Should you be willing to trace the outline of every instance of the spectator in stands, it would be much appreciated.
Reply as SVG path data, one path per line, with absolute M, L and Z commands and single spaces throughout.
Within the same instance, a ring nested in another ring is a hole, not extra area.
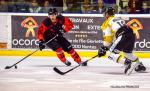
M 119 0 L 119 7 L 122 9 L 120 10 L 124 9 L 123 2 L 123 0 Z
M 94 7 L 92 11 L 92 13 L 96 13 L 99 14 L 100 13 L 101 14 L 105 11 L 106 7 L 105 8 L 103 0 L 98 0 L 98 2 L 97 6 Z
M 0 0 L 0 12 L 8 12 L 8 1 L 4 0 Z
M 29 11 L 29 2 L 27 2 L 24 0 L 17 0 L 17 3 L 16 1 L 13 9 L 13 12 L 28 13 Z
M 141 13 L 144 14 L 149 14 L 150 13 L 150 9 L 148 3 L 149 5 L 150 1 L 149 3 L 148 0 L 144 0 L 142 4 L 142 9 Z
M 63 10 L 63 0 L 49 0 L 50 2 L 51 4 L 52 2 L 53 7 L 55 7 L 56 8 L 58 12 L 62 12 Z
M 63 12 L 68 13 L 83 13 L 81 11 L 81 7 L 80 6 L 77 2 L 77 0 L 66 0 L 66 3 L 67 9 Z
M 78 3 L 76 1 L 72 6 L 70 10 L 72 14 L 73 13 L 82 13 L 80 5 L 76 4 Z
M 68 0 L 63 0 L 63 12 L 67 10 L 67 2 L 66 1 Z
M 8 12 L 17 12 L 15 11 L 16 9 L 15 4 L 13 0 L 9 0 L 7 1 L 8 5 Z
M 118 5 L 118 13 L 123 14 L 127 14 L 127 11 L 126 11 L 128 7 L 128 0 L 117 0 L 115 1 L 119 3 L 117 3 Z
M 115 4 L 116 6 L 116 0 L 103 0 L 106 7 L 114 7 Z
M 32 0 L 31 5 L 29 9 L 29 12 L 32 13 L 38 13 L 42 12 L 42 9 L 39 5 L 37 1 L 38 0 Z
M 43 13 L 47 13 L 50 8 L 53 7 L 51 3 L 50 4 L 49 0 L 45 0 L 43 4 L 42 11 Z
M 64 11 L 62 12 L 68 13 L 72 13 L 71 10 L 73 6 L 73 2 L 75 1 L 71 0 L 65 0 L 65 2 L 66 6 Z
M 130 8 L 128 6 L 124 6 L 126 7 L 123 7 L 121 11 L 118 13 L 123 14 L 128 14 L 130 12 Z
M 102 0 L 105 2 L 103 3 L 110 4 L 116 4 L 116 0 Z
M 143 0 L 129 0 L 128 5 L 130 9 L 128 10 L 130 10 L 129 13 L 132 14 L 137 14 L 141 13 L 142 9 L 142 4 Z
M 54 7 L 63 7 L 63 0 L 50 0 L 50 2 L 52 2 Z
M 92 12 L 92 10 L 93 8 L 91 4 L 90 0 L 84 0 L 83 5 L 81 5 L 81 9 L 82 13 L 87 14 L 93 13 Z

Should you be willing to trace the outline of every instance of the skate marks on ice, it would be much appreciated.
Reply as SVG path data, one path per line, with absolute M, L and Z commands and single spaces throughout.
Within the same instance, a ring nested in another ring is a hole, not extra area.
M 72 91 L 105 91 L 112 90 L 113 87 L 116 91 L 124 91 L 131 88 L 136 89 L 136 91 L 146 91 L 145 89 L 150 89 L 150 73 L 138 73 L 134 72 L 129 76 L 124 75 L 124 69 L 122 66 L 114 64 L 114 66 L 110 66 L 109 62 L 108 65 L 103 65 L 107 63 L 101 63 L 100 60 L 97 64 L 97 59 L 90 62 L 90 66 L 86 67 L 80 67 L 67 74 L 63 76 L 58 74 L 53 71 L 53 66 L 61 66 L 59 67 L 63 72 L 71 68 L 69 67 L 64 67 L 60 62 L 56 63 L 48 62 L 51 60 L 55 60 L 52 58 L 29 58 L 29 59 L 23 62 L 18 65 L 18 69 L 11 69 L 7 70 L 1 69 L 0 72 L 0 90 L 3 91 L 9 91 L 13 89 L 16 91 L 44 91 Z M 14 62 L 9 61 L 10 63 L 6 62 L 9 60 L 5 60 L 5 62 L 0 61 L 0 66 L 5 66 Z M 148 65 L 147 64 L 148 70 L 147 68 L 147 72 L 150 72 L 149 68 L 150 66 Z M 56 57 L 55 61 L 57 61 Z M 95 67 L 95 63 L 96 61 L 96 65 Z M 45 60 L 40 60 L 43 59 Z
M 3 89 L 3 91 L 9 91 L 14 88 L 15 90 L 16 91 L 20 91 L 23 89 L 27 91 L 28 90 L 43 91 L 43 90 L 41 89 L 45 89 L 44 91 L 49 91 L 49 89 L 52 89 L 52 91 L 70 91 L 70 89 L 73 91 L 91 91 L 92 89 L 96 91 L 103 89 L 118 88 L 145 88 L 150 89 L 150 80 L 149 73 L 135 73 L 129 76 L 123 75 L 123 72 L 121 75 L 121 72 L 120 67 L 81 67 L 63 76 L 60 75 L 56 73 L 51 69 L 54 67 L 45 67 L 43 68 L 31 68 L 17 69 L 13 69 L 2 71 L 0 73 L 0 89 Z M 62 69 L 65 70 L 69 69 L 66 67 Z M 8 86 L 9 86 L 9 88 L 5 88 Z

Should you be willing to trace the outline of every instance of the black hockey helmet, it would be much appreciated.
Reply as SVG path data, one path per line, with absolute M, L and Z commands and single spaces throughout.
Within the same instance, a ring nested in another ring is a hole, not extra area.
M 108 15 L 114 15 L 115 13 L 115 12 L 114 8 L 110 7 L 108 7 L 105 11 L 104 13 L 106 13 L 104 14 L 108 13 Z
M 48 11 L 48 15 L 56 14 L 57 13 L 57 9 L 55 8 L 50 8 Z

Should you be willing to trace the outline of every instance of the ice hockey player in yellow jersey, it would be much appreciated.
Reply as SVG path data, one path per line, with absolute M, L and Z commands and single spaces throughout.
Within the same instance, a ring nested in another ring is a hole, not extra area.
M 121 64 L 125 65 L 125 69 L 124 73 L 128 75 L 134 70 L 137 72 L 144 71 L 146 70 L 145 66 L 141 63 L 143 62 L 139 62 L 139 58 L 133 54 L 133 50 L 135 41 L 135 35 L 132 29 L 128 26 L 126 24 L 124 20 L 118 17 L 116 17 L 114 16 L 115 12 L 113 8 L 111 7 L 110 7 L 104 12 L 104 16 L 106 19 L 101 26 L 101 29 L 103 33 L 103 46 L 99 49 L 98 53 L 99 57 L 103 56 L 107 53 L 105 52 L 108 51 L 108 57 L 109 59 Z M 124 57 L 123 58 L 120 54 L 120 52 L 122 52 L 124 53 Z

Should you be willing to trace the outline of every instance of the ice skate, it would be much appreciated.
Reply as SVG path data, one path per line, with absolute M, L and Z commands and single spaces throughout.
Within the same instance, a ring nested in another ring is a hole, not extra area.
M 66 62 L 64 62 L 65 65 L 70 66 L 71 66 L 71 61 L 70 63 L 67 59 Z
M 129 69 L 131 68 L 131 64 L 132 64 L 131 60 L 125 60 L 125 69 L 124 73 L 126 74 Z
M 130 75 L 135 68 L 139 65 L 139 62 L 129 62 L 129 64 L 126 64 L 125 73 L 125 74 Z
M 139 63 L 139 64 L 135 69 L 136 72 L 141 73 L 145 72 L 146 71 L 146 67 L 144 66 L 142 62 Z

